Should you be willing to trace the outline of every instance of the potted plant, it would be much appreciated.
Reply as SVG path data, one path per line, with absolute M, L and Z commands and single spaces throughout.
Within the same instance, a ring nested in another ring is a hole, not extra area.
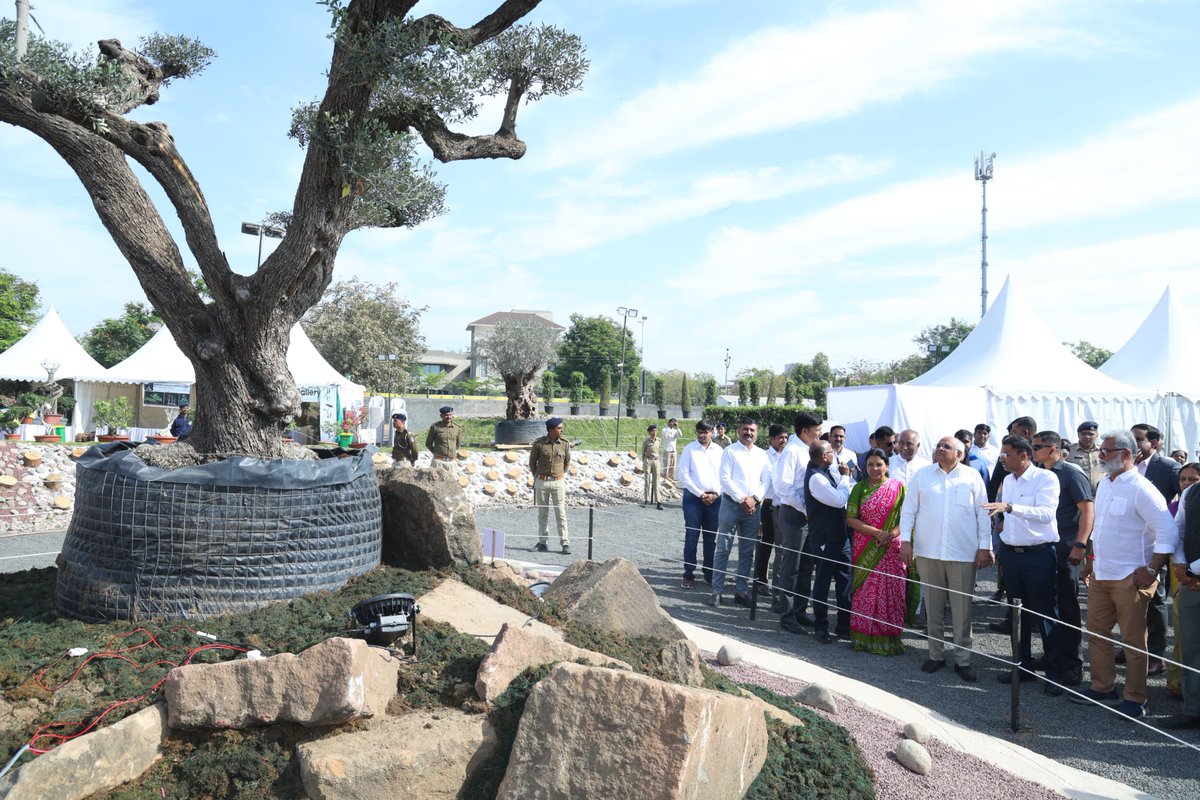
M 687 374 L 682 375 L 680 393 L 681 416 L 685 419 L 689 417 L 691 412 L 691 391 Z
M 601 368 L 600 377 L 600 382 L 598 396 L 599 416 L 607 416 L 611 392 L 611 372 L 608 366 L 606 365 Z
M 15 404 L 0 410 L 0 430 L 4 431 L 6 441 L 15 441 L 19 439 L 19 435 L 17 429 L 25 415 L 25 410 Z
M 554 411 L 554 397 L 557 390 L 556 375 L 550 370 L 543 371 L 541 386 L 541 391 L 543 399 L 544 411 L 547 415 L 552 415 Z
M 22 424 L 33 424 L 41 406 L 45 401 L 45 397 L 34 392 L 25 392 L 20 395 L 17 405 L 25 411 L 25 415 L 22 419 Z
M 579 415 L 585 389 L 585 378 L 582 372 L 574 372 L 572 376 L 572 382 L 569 393 L 570 405 L 570 413 L 573 417 Z
M 626 382 L 625 400 L 627 417 L 632 418 L 636 418 L 636 408 L 638 401 L 638 390 L 637 381 L 631 376 Z
M 665 397 L 665 382 L 663 378 L 655 377 L 652 392 L 653 401 L 657 410 L 657 416 L 660 420 L 667 419 L 667 415 Z
M 352 410 L 346 409 L 344 413 L 337 438 L 339 446 L 345 448 L 349 448 L 353 441 L 357 421 L 356 416 Z
M 369 443 L 362 434 L 369 427 L 369 410 L 367 406 L 363 405 L 350 412 L 353 418 L 355 441 L 350 443 L 350 447 L 356 449 L 360 449 L 364 447 Z
M 130 437 L 126 434 L 119 434 L 118 431 L 125 430 L 133 423 L 133 411 L 129 399 L 123 395 L 109 400 L 100 400 L 95 403 L 93 409 L 93 422 L 97 429 L 97 437 L 100 442 L 128 441 Z M 107 433 L 101 436 L 98 431 L 99 427 L 106 427 Z

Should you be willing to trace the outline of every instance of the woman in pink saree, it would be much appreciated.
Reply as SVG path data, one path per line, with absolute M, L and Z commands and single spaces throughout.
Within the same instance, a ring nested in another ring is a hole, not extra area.
M 852 605 L 851 641 L 853 649 L 884 655 L 898 655 L 904 652 L 901 636 L 910 605 L 909 592 L 914 593 L 910 604 L 915 608 L 917 584 L 907 582 L 909 566 L 901 557 L 898 525 L 905 492 L 904 483 L 887 477 L 887 460 L 882 450 L 873 447 L 863 455 L 867 478 L 853 486 L 847 507 L 847 523 L 852 532 Z

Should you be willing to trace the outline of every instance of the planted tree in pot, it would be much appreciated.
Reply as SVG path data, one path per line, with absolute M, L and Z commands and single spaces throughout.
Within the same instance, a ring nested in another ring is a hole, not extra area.
M 129 435 L 117 433 L 127 429 L 133 422 L 133 410 L 128 397 L 120 396 L 109 400 L 97 400 L 93 406 L 92 421 L 97 430 L 97 439 L 102 442 L 123 441 L 128 441 Z M 99 434 L 99 427 L 106 427 L 106 434 Z
M 626 413 L 629 418 L 636 418 L 636 407 L 638 399 L 638 389 L 637 382 L 632 376 L 626 381 L 625 392 Z
M 585 377 L 583 373 L 577 371 L 572 373 L 569 395 L 570 403 L 570 414 L 574 416 L 579 415 L 586 388 L 585 381 Z
M 558 388 L 555 373 L 548 369 L 543 372 L 542 379 L 542 394 L 544 411 L 548 416 L 554 413 L 554 398 Z
M 680 398 L 682 417 L 686 419 L 690 417 L 691 409 L 691 392 L 689 384 L 689 380 L 686 372 L 681 379 Z
M 611 372 L 609 367 L 606 365 L 601 368 L 600 375 L 600 383 L 598 391 L 599 416 L 607 416 L 610 401 L 611 389 Z
M 665 397 L 665 382 L 663 378 L 655 377 L 654 381 L 652 393 L 654 403 L 657 409 L 657 417 L 660 419 L 667 419 L 667 415 Z
M 19 437 L 17 430 L 25 415 L 25 409 L 14 404 L 7 407 L 0 411 L 0 429 L 4 432 L 6 440 L 17 440 Z
M 534 419 L 536 412 L 536 398 L 534 392 L 534 383 L 537 375 L 556 354 L 559 343 L 559 330 L 535 321 L 502 320 L 477 347 L 495 373 L 500 375 L 504 383 L 507 400 L 505 420 L 496 424 L 495 441 L 502 444 L 531 442 L 544 433 L 544 424 Z

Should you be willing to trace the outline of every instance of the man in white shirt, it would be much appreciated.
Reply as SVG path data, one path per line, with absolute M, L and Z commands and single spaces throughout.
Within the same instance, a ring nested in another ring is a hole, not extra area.
M 720 468 L 720 482 L 722 494 L 718 525 L 717 543 L 713 567 L 713 591 L 708 600 L 710 607 L 719 605 L 725 583 L 729 557 L 734 537 L 738 539 L 738 564 L 734 592 L 734 604 L 749 607 L 750 603 L 748 580 L 753 564 L 754 551 L 761 519 L 761 507 L 770 477 L 770 465 L 766 451 L 756 445 L 757 425 L 753 420 L 743 419 L 738 422 L 737 440 L 723 450 Z
M 696 440 L 685 447 L 680 456 L 677 473 L 682 492 L 682 503 L 685 525 L 684 572 L 681 588 L 693 589 L 697 545 L 703 532 L 703 549 L 702 572 L 705 583 L 712 583 L 712 570 L 721 501 L 720 467 L 723 450 L 712 442 L 712 426 L 702 419 L 696 425 Z
M 1185 488 L 1181 497 L 1175 521 L 1180 540 L 1173 557 L 1174 569 L 1180 587 L 1175 597 L 1175 608 L 1179 621 L 1179 641 L 1181 650 L 1181 662 L 1184 667 L 1181 683 L 1183 702 L 1182 712 L 1160 722 L 1161 727 L 1169 729 L 1200 729 L 1200 493 L 1194 485 Z
M 769 427 L 769 448 L 766 450 L 770 467 L 769 479 L 763 503 L 761 537 L 757 546 L 755 565 L 755 579 L 759 585 L 759 592 L 771 593 L 767 588 L 767 575 L 776 539 L 778 512 L 778 496 L 775 490 L 773 477 L 776 464 L 788 441 L 788 431 L 784 426 L 776 423 Z M 779 558 L 775 559 L 772 569 L 772 585 L 778 587 Z
M 833 425 L 828 432 L 828 441 L 831 446 L 834 456 L 833 466 L 838 469 L 842 464 L 847 463 L 851 466 L 851 476 L 856 482 L 859 478 L 861 473 L 857 460 L 857 454 L 844 446 L 846 435 L 845 428 L 840 425 Z
M 812 626 L 812 618 L 804 614 L 811 591 L 812 557 L 804 553 L 807 535 L 807 518 L 805 512 L 804 479 L 809 460 L 809 447 L 821 436 L 823 420 L 819 414 L 806 411 L 795 415 L 795 433 L 777 460 L 772 477 L 772 485 L 779 502 L 778 531 L 779 589 L 771 612 L 781 614 L 780 626 L 794 633 L 804 633 L 803 625 Z
M 896 446 L 897 452 L 889 459 L 888 476 L 899 480 L 907 485 L 910 479 L 917 471 L 931 463 L 928 459 L 918 454 L 920 439 L 918 432 L 909 428 L 901 432 Z
M 984 504 L 987 500 L 986 487 L 978 471 L 960 461 L 965 448 L 956 438 L 947 435 L 935 447 L 935 463 L 918 471 L 909 481 L 900 519 L 901 558 L 907 561 L 914 556 L 923 585 L 929 643 L 929 656 L 920 669 L 928 674 L 945 667 L 944 610 L 949 601 L 954 644 L 950 649 L 956 671 L 965 682 L 976 682 L 977 676 L 970 662 L 972 644 L 971 603 L 977 570 L 993 563 L 990 522 Z
M 1091 539 L 1093 545 L 1092 578 L 1089 585 L 1087 623 L 1092 686 L 1070 699 L 1075 702 L 1114 704 L 1119 712 L 1136 719 L 1144 716 L 1147 699 L 1146 686 L 1148 666 L 1146 612 L 1157 585 L 1157 573 L 1178 545 L 1178 532 L 1161 493 L 1138 470 L 1134 461 L 1138 446 L 1129 430 L 1115 430 L 1102 435 L 1099 456 L 1107 477 L 1098 484 L 1095 501 L 1096 517 Z M 1120 626 L 1126 661 L 1126 677 L 1123 695 L 1117 693 L 1114 650 L 1111 636 L 1114 625 Z
M 1042 639 L 1046 674 L 1050 681 L 1043 684 L 1045 695 L 1061 696 L 1061 660 L 1057 605 L 1056 544 L 1060 538 L 1056 524 L 1061 484 L 1054 473 L 1033 465 L 1033 446 L 1027 438 L 1009 435 L 1003 439 L 1002 452 L 1009 474 L 1004 478 L 1000 501 L 984 503 L 984 507 L 993 517 L 1003 514 L 999 522 L 1000 547 L 997 559 L 1003 568 L 1006 592 L 1010 600 L 1020 599 L 1029 613 L 1023 613 L 1019 647 L 1020 681 L 1036 680 L 1031 650 L 1032 632 L 1036 626 Z M 1006 671 L 997 676 L 1001 683 L 1011 683 L 1013 673 Z
M 994 469 L 999 458 L 1000 448 L 996 447 L 990 440 L 990 426 L 985 423 L 978 423 L 974 429 L 973 439 L 974 443 L 970 449 L 969 455 L 973 455 L 985 462 L 990 474 Z
M 850 477 L 851 467 L 848 462 L 834 468 L 834 455 L 829 442 L 817 441 L 810 446 L 810 460 L 805 477 L 805 497 L 809 529 L 809 544 L 815 561 L 812 596 L 815 639 L 822 643 L 831 644 L 839 637 L 850 638 L 850 545 L 845 520 L 845 510 L 854 481 Z M 837 621 L 834 633 L 830 635 L 828 621 L 828 595 L 830 582 L 834 583 Z
M 682 435 L 682 431 L 679 427 L 676 417 L 668 420 L 667 426 L 662 432 L 663 457 L 662 470 L 663 480 L 674 485 L 676 480 L 677 452 L 678 447 L 677 443 Z

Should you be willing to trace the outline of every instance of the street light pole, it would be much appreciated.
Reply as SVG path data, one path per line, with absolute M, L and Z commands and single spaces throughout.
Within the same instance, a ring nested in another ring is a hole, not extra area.
M 261 267 L 263 239 L 264 236 L 277 239 L 282 239 L 285 234 L 285 230 L 280 227 L 271 225 L 264 223 L 257 223 L 243 222 L 241 225 L 241 232 L 250 235 L 256 235 L 258 238 L 258 251 L 257 266 Z
M 729 390 L 728 377 L 728 372 L 731 362 L 730 350 L 727 347 L 724 361 L 725 369 L 725 373 L 723 390 L 727 394 Z
M 637 318 L 639 310 L 625 307 L 619 307 L 616 312 L 622 316 L 621 351 L 621 360 L 619 364 L 618 389 L 618 406 L 616 422 L 616 448 L 620 447 L 619 439 L 621 412 L 621 404 L 623 400 L 621 389 L 624 378 L 626 336 L 627 322 L 629 317 Z
M 640 392 L 642 403 L 646 402 L 646 374 L 644 354 L 645 322 L 649 318 L 644 315 L 638 320 L 641 327 L 641 346 L 639 350 L 640 374 Z

